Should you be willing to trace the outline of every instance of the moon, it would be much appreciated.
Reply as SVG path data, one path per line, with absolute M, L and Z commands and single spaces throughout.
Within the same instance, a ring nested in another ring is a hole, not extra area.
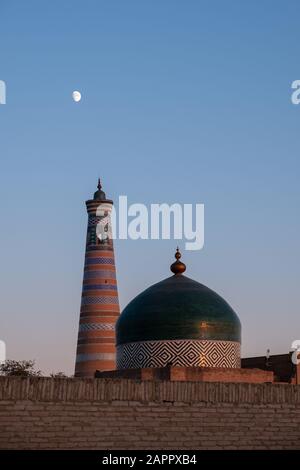
M 81 93 L 78 91 L 73 91 L 72 96 L 72 97 L 75 102 L 79 102 L 81 99 Z

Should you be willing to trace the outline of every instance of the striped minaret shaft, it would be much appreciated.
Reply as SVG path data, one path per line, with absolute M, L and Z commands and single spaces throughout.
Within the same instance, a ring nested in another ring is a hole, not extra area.
M 111 212 L 114 201 L 106 199 L 99 179 L 98 188 L 93 199 L 86 201 L 88 216 L 88 223 L 83 283 L 77 349 L 75 372 L 75 376 L 82 377 L 93 377 L 96 370 L 115 370 L 115 324 L 120 312 L 119 307 L 111 223 Z

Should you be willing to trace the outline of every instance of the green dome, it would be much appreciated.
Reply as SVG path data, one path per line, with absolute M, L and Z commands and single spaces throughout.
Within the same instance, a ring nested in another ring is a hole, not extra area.
M 117 346 L 128 343 L 148 341 L 189 339 L 194 340 L 215 340 L 241 342 L 241 326 L 238 316 L 226 301 L 211 289 L 181 274 L 176 274 L 151 286 L 132 300 L 123 311 L 116 324 L 116 334 Z M 183 264 L 178 261 L 174 264 Z

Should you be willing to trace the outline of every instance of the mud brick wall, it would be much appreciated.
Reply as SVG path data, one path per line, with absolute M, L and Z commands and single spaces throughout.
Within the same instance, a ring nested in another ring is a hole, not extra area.
M 142 449 L 146 450 L 159 449 L 300 449 L 300 385 L 193 382 L 147 381 L 116 379 L 92 379 L 10 378 L 0 377 L 0 449 Z

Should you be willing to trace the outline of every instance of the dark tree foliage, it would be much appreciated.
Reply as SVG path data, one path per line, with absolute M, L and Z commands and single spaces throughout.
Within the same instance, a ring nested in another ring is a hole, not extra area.
M 12 360 L 7 359 L 7 360 L 0 364 L 0 375 L 5 376 L 21 376 L 26 377 L 41 376 L 41 371 L 35 369 L 35 360 L 24 360 L 20 361 Z

